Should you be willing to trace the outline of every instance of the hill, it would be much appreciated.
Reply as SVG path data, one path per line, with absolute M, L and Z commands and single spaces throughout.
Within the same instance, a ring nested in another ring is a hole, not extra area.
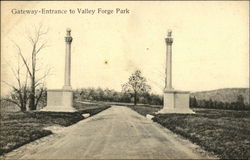
M 214 102 L 214 100 L 224 102 L 229 102 L 229 103 L 237 101 L 237 97 L 240 95 L 242 95 L 244 99 L 244 103 L 247 104 L 249 104 L 249 96 L 250 96 L 249 92 L 250 92 L 249 88 L 226 88 L 222 89 L 218 89 L 216 90 L 206 91 L 194 92 L 189 95 L 192 97 L 194 97 L 195 96 L 197 100 L 207 100 L 212 99 Z

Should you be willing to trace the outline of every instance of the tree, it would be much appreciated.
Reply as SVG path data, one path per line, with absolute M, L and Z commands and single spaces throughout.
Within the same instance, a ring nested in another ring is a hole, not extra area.
M 206 107 L 210 108 L 214 108 L 214 103 L 212 99 L 210 98 L 208 102 L 208 106 Z
M 237 102 L 237 107 L 240 109 L 244 109 L 245 107 L 244 101 L 244 97 L 242 95 L 238 95 L 237 98 L 237 100 L 236 104 Z
M 195 95 L 194 97 L 190 97 L 190 107 L 195 108 L 199 107 L 198 106 L 198 105 Z
M 27 107 L 29 93 L 27 81 L 28 77 L 28 74 L 26 70 L 25 74 L 24 72 L 22 72 L 23 65 L 20 64 L 20 57 L 18 54 L 18 60 L 17 65 L 16 67 L 12 65 L 12 66 L 9 64 L 7 65 L 11 66 L 11 70 L 14 76 L 17 83 L 17 85 L 12 84 L 5 81 L 2 81 L 7 85 L 11 87 L 11 89 L 12 89 L 10 94 L 9 97 L 4 98 L 3 100 L 10 102 L 18 106 L 22 112 L 26 111 Z M 21 76 L 24 74 L 26 76 Z
M 148 92 L 152 89 L 151 88 L 146 82 L 146 78 L 145 78 L 141 75 L 141 71 L 140 70 L 136 70 L 129 78 L 129 81 L 126 83 L 122 85 L 122 90 L 123 92 L 128 93 L 134 98 L 134 105 L 136 105 L 137 104 L 138 96 L 143 93 Z
M 26 74 L 26 78 L 24 82 L 21 81 L 21 79 L 20 75 L 21 69 L 20 65 L 19 65 L 17 70 L 13 72 L 16 79 L 18 83 L 18 88 L 11 85 L 10 85 L 14 90 L 14 94 L 15 92 L 18 96 L 16 98 L 12 97 L 14 101 L 11 102 L 15 104 L 22 107 L 21 110 L 24 109 L 24 105 L 26 105 L 26 103 L 29 103 L 29 109 L 32 110 L 36 110 L 39 102 L 44 92 L 45 92 L 44 87 L 44 80 L 47 76 L 49 73 L 50 69 L 46 70 L 44 74 L 39 77 L 35 76 L 38 70 L 42 69 L 37 67 L 38 54 L 46 47 L 47 47 L 47 43 L 44 39 L 44 37 L 47 33 L 49 29 L 43 29 L 42 25 L 39 25 L 39 27 L 34 27 L 34 34 L 31 34 L 27 35 L 29 41 L 31 46 L 31 57 L 30 61 L 25 58 L 25 57 L 22 50 L 20 46 L 14 42 L 13 42 L 18 51 L 17 52 L 25 69 Z M 30 80 L 28 85 L 27 78 L 31 79 Z

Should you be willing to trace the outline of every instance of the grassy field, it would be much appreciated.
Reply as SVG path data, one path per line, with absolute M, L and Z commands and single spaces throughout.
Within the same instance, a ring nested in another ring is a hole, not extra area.
M 77 103 L 73 104 L 78 110 L 79 112 L 72 113 L 56 112 L 24 112 L 26 113 L 20 112 L 1 112 L 0 123 L 0 131 L 1 129 L 0 136 L 0 155 L 1 155 L 14 149 L 25 144 L 45 136 L 52 134 L 52 132 L 44 129 L 45 127 L 54 126 L 52 125 L 68 126 L 73 124 L 85 118 L 81 115 L 84 113 L 89 113 L 91 116 L 100 112 L 108 108 L 108 105 L 88 105 Z
M 157 122 L 163 126 L 199 145 L 204 149 L 217 155 L 222 159 L 249 159 L 250 157 L 250 111 L 240 111 L 226 110 L 204 109 L 193 109 L 197 114 L 159 114 L 154 116 L 153 121 Z M 143 115 L 152 114 L 160 109 L 151 107 L 144 106 L 137 106 L 133 107 L 129 107 Z

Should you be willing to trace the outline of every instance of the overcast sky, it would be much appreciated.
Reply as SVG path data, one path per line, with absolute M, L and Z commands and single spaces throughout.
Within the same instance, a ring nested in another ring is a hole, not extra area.
M 247 1 L 220 2 L 210 1 L 169 2 L 165 1 L 149 2 L 94 2 L 52 2 L 4 2 L 1 6 L 1 43 L 1 79 L 14 84 L 15 80 L 10 70 L 10 66 L 14 67 L 17 62 L 16 56 L 17 51 L 12 41 L 20 45 L 26 57 L 32 51 L 26 36 L 28 32 L 32 33 L 34 27 L 40 23 L 49 28 L 49 32 L 46 36 L 49 46 L 40 53 L 38 62 L 44 66 L 52 67 L 52 75 L 47 78 L 46 84 L 49 89 L 62 88 L 64 80 L 65 36 L 66 28 L 71 28 L 73 40 L 72 45 L 72 75 L 71 80 L 73 88 L 90 87 L 98 87 L 114 89 L 120 92 L 121 86 L 136 69 L 140 69 L 151 86 L 153 92 L 161 94 L 164 86 L 166 46 L 164 39 L 168 29 L 172 29 L 172 35 L 174 39 L 172 56 L 173 68 L 173 88 L 181 90 L 195 91 L 234 87 L 249 87 L 249 5 Z M 11 9 L 63 9 L 67 10 L 80 8 L 96 9 L 100 8 L 114 10 L 118 8 L 131 10 L 129 14 L 96 14 L 92 15 L 84 14 L 48 15 L 30 15 L 12 14 Z M 6 94 L 8 90 L 5 85 L 1 84 L 2 94 Z M 39 73 L 43 73 L 43 69 Z

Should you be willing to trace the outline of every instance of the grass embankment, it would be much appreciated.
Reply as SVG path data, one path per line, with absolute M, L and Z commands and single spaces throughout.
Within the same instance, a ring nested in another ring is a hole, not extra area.
M 160 106 L 156 106 L 144 105 L 136 106 L 132 105 L 134 106 L 127 106 L 130 108 L 134 110 L 140 114 L 144 116 L 146 116 L 147 114 L 156 115 L 154 114 L 162 108 Z
M 154 116 L 153 121 L 157 122 L 163 126 L 180 135 L 199 145 L 204 149 L 210 152 L 214 153 L 223 159 L 246 159 L 250 158 L 250 111 L 240 111 L 226 110 L 204 109 L 193 109 L 197 114 L 159 114 Z M 137 107 L 130 107 L 142 115 L 153 114 L 157 109 L 149 107 L 135 106 Z
M 51 130 L 45 130 L 44 128 L 49 126 L 58 125 L 66 127 L 84 119 L 82 115 L 84 113 L 88 113 L 92 116 L 110 107 L 106 105 L 91 106 L 75 103 L 75 105 L 78 110 L 78 112 L 71 113 L 65 112 L 9 112 L 5 112 L 1 113 L 0 130 L 0 155 L 10 151 L 18 147 L 45 136 L 52 134 Z
M 83 114 L 85 113 L 89 113 L 90 115 L 91 116 L 96 114 L 110 107 L 111 106 L 107 104 L 97 103 L 99 104 L 95 103 L 90 103 L 88 104 L 79 102 L 75 102 L 74 104 L 74 108 L 76 108 L 77 109 L 79 113 Z

